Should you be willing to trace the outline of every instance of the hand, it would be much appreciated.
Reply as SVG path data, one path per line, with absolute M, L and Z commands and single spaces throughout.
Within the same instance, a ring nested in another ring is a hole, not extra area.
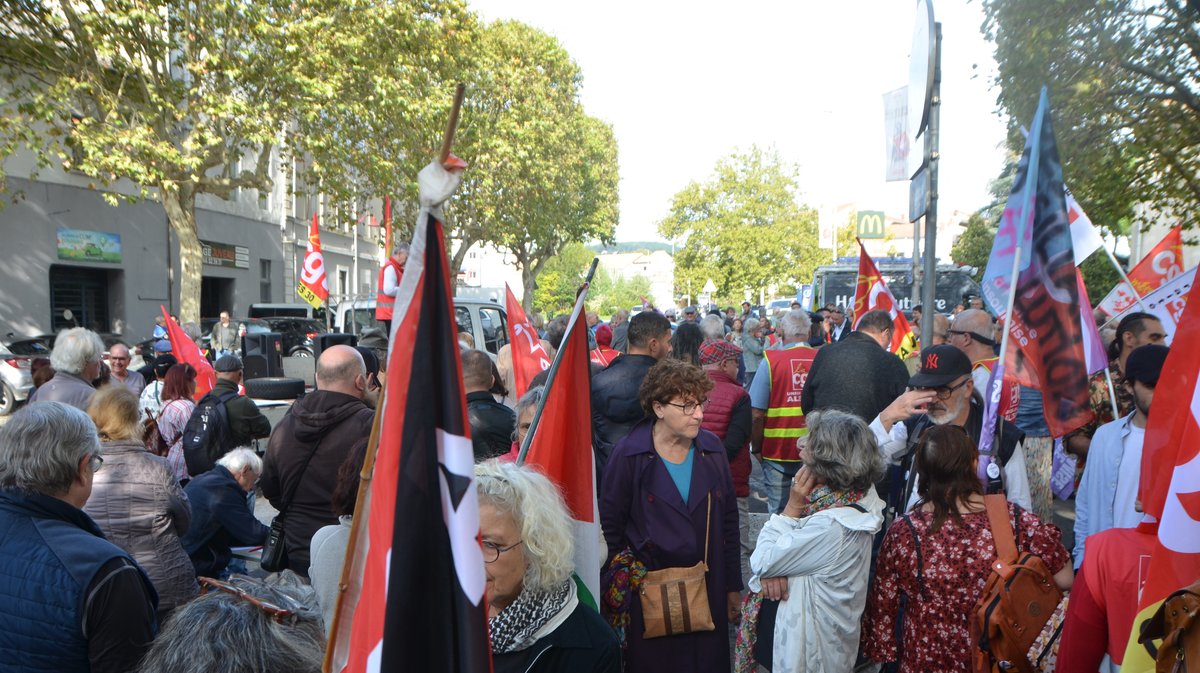
M 819 481 L 808 467 L 804 465 L 792 480 L 792 484 L 789 494 L 789 499 L 782 514 L 796 519 L 808 503 L 809 494 L 819 485 Z
M 917 390 L 913 389 L 904 393 L 893 401 L 879 416 L 888 431 L 895 424 L 916 415 L 925 413 L 929 404 L 936 399 L 936 393 L 931 390 Z
M 773 600 L 787 600 L 788 596 L 788 577 L 772 577 L 770 578 L 761 578 L 760 582 L 762 589 L 762 594 L 767 598 Z
M 741 612 L 740 608 L 741 604 L 741 594 L 735 591 L 727 593 L 728 609 L 728 620 L 730 624 L 738 624 L 740 621 Z

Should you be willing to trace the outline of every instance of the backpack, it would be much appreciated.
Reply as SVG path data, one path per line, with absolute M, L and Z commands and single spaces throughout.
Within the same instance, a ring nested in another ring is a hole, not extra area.
M 150 409 L 145 409 L 147 416 L 143 423 L 143 441 L 146 448 L 153 455 L 162 457 L 167 455 L 170 446 L 162 435 L 158 423 L 161 412 L 157 417 L 150 413 Z
M 1156 658 L 1156 672 L 1178 671 L 1185 673 L 1200 671 L 1200 580 L 1191 585 L 1175 592 L 1166 598 L 1151 619 L 1143 624 L 1139 639 Z M 1161 645 L 1155 650 L 1150 641 L 1161 639 Z
M 184 429 L 182 437 L 182 447 L 188 472 L 193 478 L 212 469 L 216 461 L 232 448 L 232 433 L 226 407 L 227 402 L 238 396 L 237 390 L 217 397 L 212 391 L 203 397 L 193 411 Z
M 973 610 L 970 623 L 972 640 L 976 646 L 973 670 L 977 673 L 999 673 L 1015 670 L 1021 673 L 1032 673 L 1035 669 L 1028 656 L 1031 648 L 1063 599 L 1063 594 L 1053 580 L 1053 575 L 1039 556 L 1026 552 L 1018 554 L 1013 529 L 1010 523 L 1007 503 L 1004 495 L 987 495 L 984 501 L 997 553 L 983 594 Z M 1020 509 L 1017 514 L 1019 527 Z

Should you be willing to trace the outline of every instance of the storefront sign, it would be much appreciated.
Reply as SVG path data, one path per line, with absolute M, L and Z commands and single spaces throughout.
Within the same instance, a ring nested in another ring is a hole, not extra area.
M 214 242 L 201 240 L 203 264 L 213 266 L 249 269 L 249 252 L 247 247 L 230 245 Z
M 57 255 L 60 260 L 118 263 L 122 261 L 120 235 L 115 233 L 59 228 L 57 232 Z

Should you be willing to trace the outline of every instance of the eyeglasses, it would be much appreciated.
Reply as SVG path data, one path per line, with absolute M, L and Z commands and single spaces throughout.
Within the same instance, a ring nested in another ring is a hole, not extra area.
M 666 402 L 665 404 L 679 408 L 686 415 L 690 415 L 694 413 L 697 408 L 702 408 L 706 404 L 707 400 L 701 400 L 697 401 L 693 401 L 681 404 L 672 402 Z
M 92 454 L 90 458 L 89 465 L 90 468 L 93 473 L 98 472 L 101 468 L 103 466 L 104 460 L 99 454 Z
M 229 583 L 206 577 L 199 577 L 198 580 L 203 593 L 208 593 L 209 589 L 215 589 L 235 596 L 249 603 L 268 615 L 277 623 L 294 623 L 297 615 L 295 610 L 281 607 L 270 602 L 258 598 L 246 591 Z
M 502 547 L 490 541 L 482 541 L 483 554 L 485 563 L 493 563 L 497 561 L 502 553 L 510 551 L 523 543 L 523 539 L 507 547 Z
M 947 387 L 948 386 L 944 386 L 933 388 L 923 388 L 920 390 L 930 391 L 934 392 L 939 400 L 948 400 L 954 392 L 965 385 L 967 382 L 972 380 L 969 376 L 956 385 Z

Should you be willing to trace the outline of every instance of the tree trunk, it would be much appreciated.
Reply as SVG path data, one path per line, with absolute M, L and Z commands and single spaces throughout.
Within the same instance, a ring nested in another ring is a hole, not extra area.
M 202 253 L 196 225 L 194 191 L 188 184 L 183 186 L 162 188 L 161 193 L 162 202 L 169 221 L 179 240 L 181 273 L 179 281 L 180 295 L 180 309 L 178 315 L 181 322 L 194 322 L 198 325 L 200 321 L 200 307 L 202 264 Z
M 527 316 L 533 316 L 533 307 L 532 303 L 533 295 L 536 285 L 537 270 L 533 269 L 530 264 L 518 259 L 521 268 L 523 289 L 522 306 Z

